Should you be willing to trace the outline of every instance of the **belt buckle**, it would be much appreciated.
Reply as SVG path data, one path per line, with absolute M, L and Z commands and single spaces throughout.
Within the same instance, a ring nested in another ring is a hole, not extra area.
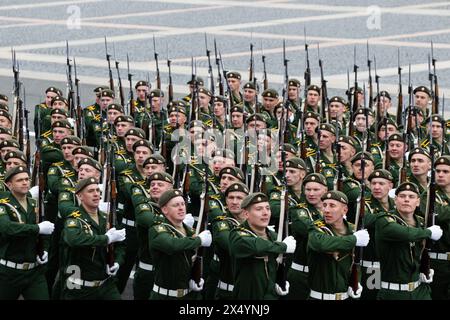
M 101 285 L 101 281 L 99 280 L 95 280 L 97 281 L 93 281 L 93 286 L 95 287 L 99 287 Z
M 408 291 L 410 291 L 410 292 L 414 290 L 415 288 L 415 282 L 412 282 L 408 283 Z
M 30 267 L 30 263 L 23 263 L 22 266 L 23 271 L 24 270 L 28 270 Z
M 446 253 L 447 259 L 447 261 L 450 261 L 450 253 Z
M 335 296 L 335 300 L 342 300 L 342 293 L 336 293 Z
M 180 298 L 184 296 L 184 294 L 185 290 L 183 289 L 177 289 L 177 298 Z

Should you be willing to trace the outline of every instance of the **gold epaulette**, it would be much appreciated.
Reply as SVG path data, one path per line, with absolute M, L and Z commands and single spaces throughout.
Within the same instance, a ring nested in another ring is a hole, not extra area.
M 91 105 L 85 108 L 88 110 L 89 111 L 95 111 L 95 105 Z
M 41 134 L 42 137 L 47 138 L 51 136 L 52 134 L 52 130 L 49 130 Z
M 130 175 L 134 172 L 130 169 L 126 169 L 122 171 L 121 170 L 120 175 Z
M 307 150 L 306 157 L 310 157 L 316 155 L 316 151 L 313 149 L 307 148 Z
M 221 221 L 226 220 L 227 217 L 224 215 L 220 216 L 216 216 L 214 219 L 214 221 Z
M 81 217 L 81 215 L 78 209 L 77 211 L 73 211 L 69 216 L 70 217 L 77 218 Z
M 62 162 L 56 162 L 51 165 L 54 166 L 58 166 L 58 167 L 63 165 L 65 163 L 61 161 Z
M 424 148 L 428 148 L 428 147 L 430 144 L 430 140 L 427 138 L 425 138 L 421 143 L 421 147 Z
M 117 155 L 126 155 L 127 151 L 123 149 L 118 149 L 116 152 Z
M 380 147 L 381 145 L 379 142 L 377 143 L 372 143 L 371 146 L 374 147 Z
M 39 107 L 44 109 L 48 109 L 48 106 L 44 103 L 42 103 L 38 105 Z
M 315 222 L 314 220 L 314 224 L 317 228 L 321 228 L 325 226 L 326 225 L 323 220 L 316 220 Z
M 63 177 L 69 178 L 75 176 L 75 173 L 71 171 L 69 171 L 63 174 L 65 175 Z
M 220 200 L 220 195 L 211 195 L 210 198 L 216 200 Z
M 95 114 L 93 118 L 95 121 L 100 121 L 101 119 L 101 115 L 99 114 Z
M 11 201 L 7 198 L 3 198 L 1 199 L 0 200 L 0 204 L 10 203 L 8 202 Z

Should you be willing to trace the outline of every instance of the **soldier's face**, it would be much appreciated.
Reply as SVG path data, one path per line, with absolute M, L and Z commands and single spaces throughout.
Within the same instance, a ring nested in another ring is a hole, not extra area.
M 151 155 L 151 150 L 144 146 L 140 146 L 135 149 L 134 156 L 135 161 L 137 166 L 142 166 L 145 160 Z
M 0 142 L 7 140 L 13 139 L 12 138 L 12 136 L 8 134 L 4 133 L 3 133 L 1 134 L 0 135 Z
M 148 91 L 148 87 L 146 86 L 139 86 L 136 88 L 136 92 L 139 100 L 144 101 L 146 98 Z
M 23 161 L 21 159 L 15 158 L 9 158 L 6 162 L 5 166 L 7 171 L 11 169 L 23 165 L 21 166 L 26 166 L 27 164 Z
M 122 115 L 123 113 L 119 111 L 114 109 L 111 109 L 107 111 L 107 121 L 111 124 L 113 124 L 115 120 L 118 116 Z
M 387 133 L 386 132 L 385 127 L 384 125 L 380 126 L 380 128 L 378 132 L 378 136 L 380 140 L 383 140 L 388 138 L 393 134 L 397 132 L 397 130 L 394 125 L 388 124 L 387 127 Z M 387 135 L 387 137 L 386 138 L 386 133 Z
M 143 139 L 142 138 L 132 135 L 128 135 L 125 139 L 126 144 L 126 148 L 128 152 L 133 152 L 133 148 L 132 148 L 135 142 L 136 142 Z
M 385 96 L 381 96 L 380 99 L 380 110 L 381 114 L 384 114 L 385 110 L 387 112 L 391 106 L 392 105 L 391 100 L 390 100 L 386 97 Z M 375 106 L 376 108 L 376 104 L 375 102 Z
M 161 209 L 163 213 L 169 221 L 176 225 L 178 225 L 182 223 L 186 215 L 186 208 L 184 199 L 180 196 L 179 196 L 172 199 L 163 207 Z
M 78 167 L 78 163 L 83 159 L 88 158 L 88 156 L 84 154 L 76 154 L 73 159 L 74 167 Z
M 321 130 L 321 134 L 319 142 L 319 146 L 321 150 L 325 150 L 329 148 L 335 140 L 335 135 L 328 131 Z
M 67 117 L 61 114 L 52 114 L 51 117 L 51 124 L 55 123 L 54 122 L 67 119 Z
M 98 185 L 96 184 L 91 184 L 86 187 L 81 191 L 77 194 L 78 197 L 83 206 L 87 209 L 94 209 L 98 208 L 99 203 L 101 199 L 101 191 Z
M 232 78 L 228 78 L 227 81 L 230 87 L 231 91 L 238 91 L 240 88 L 240 80 L 238 79 Z
M 231 213 L 235 216 L 236 216 L 242 213 L 241 204 L 243 200 L 247 195 L 246 193 L 238 191 L 232 191 L 234 192 L 229 192 L 226 198 L 226 203 L 227 207 Z
M 323 216 L 327 224 L 333 225 L 333 224 L 341 222 L 344 216 L 347 213 L 348 209 L 347 205 L 344 204 L 336 200 L 332 199 L 325 199 L 323 202 Z
M 220 180 L 220 190 L 223 194 L 225 192 L 228 187 L 229 186 L 234 183 L 237 182 L 242 182 L 237 178 L 233 176 L 234 175 L 223 173 Z
M 389 192 L 393 187 L 393 183 L 386 179 L 382 178 L 373 178 L 370 182 L 370 186 L 372 193 L 372 194 L 376 199 L 381 200 L 388 196 Z
M 316 128 L 318 127 L 319 123 L 316 119 L 312 118 L 306 118 L 304 122 L 304 126 L 306 134 L 306 135 L 311 136 L 313 136 L 316 132 Z
M 389 149 L 388 151 L 391 158 L 395 160 L 399 160 L 399 159 L 403 158 L 404 153 L 406 152 L 405 143 L 398 141 L 390 141 L 389 144 Z
M 443 135 L 443 128 L 441 123 L 439 122 L 433 121 L 431 125 L 431 132 L 432 138 L 436 139 L 440 139 Z M 429 131 L 429 124 L 427 124 L 427 127 Z
M 205 107 L 209 106 L 210 100 L 211 102 L 211 97 L 206 94 L 202 93 L 199 93 L 199 99 L 200 105 L 201 107 Z
M 416 92 L 414 96 L 415 98 L 415 105 L 420 107 L 423 109 L 427 107 L 428 106 L 428 102 L 430 98 L 426 93 L 422 92 Z
M 19 173 L 15 175 L 6 183 L 11 192 L 16 193 L 20 195 L 25 195 L 28 193 L 30 186 L 30 181 L 28 173 L 24 172 L 23 173 Z
M 395 199 L 395 204 L 398 211 L 402 214 L 413 214 L 414 212 L 416 207 L 420 205 L 420 200 L 419 196 L 415 193 L 411 191 L 403 191 L 399 192 Z
M 265 229 L 268 225 L 270 221 L 271 213 L 269 202 L 261 202 L 252 205 L 248 208 L 243 211 L 245 217 L 250 226 L 256 230 L 260 230 Z
M 46 95 L 45 101 L 46 105 L 50 107 L 51 106 L 51 102 L 53 98 L 57 96 L 57 94 L 53 92 L 47 92 Z
M 2 160 L 6 159 L 5 158 L 5 155 L 9 152 L 14 151 L 18 151 L 19 149 L 15 147 L 2 147 L 4 148 L 0 149 L 0 152 Z
M 152 107 L 152 112 L 159 112 L 161 110 L 161 106 L 163 103 L 163 98 L 161 97 L 153 97 L 152 100 L 152 104 L 151 109 Z
M 73 150 L 76 146 L 72 144 L 65 144 L 63 145 L 62 145 L 61 149 L 65 160 L 70 162 L 72 161 L 74 157 L 72 153 Z
M 243 113 L 237 112 L 233 112 L 231 115 L 232 120 L 232 124 L 233 128 L 242 128 L 243 126 Z
M 59 127 L 55 127 L 52 131 L 53 131 L 53 137 L 54 141 L 56 144 L 60 144 L 61 140 L 65 138 L 66 136 L 70 135 L 70 130 L 66 128 Z
M 110 97 L 101 97 L 100 101 L 100 105 L 102 110 L 106 110 L 108 105 L 114 102 L 114 99 Z
M 186 121 L 186 117 L 183 113 L 179 112 L 171 112 L 169 116 L 169 122 L 172 127 L 177 127 L 177 121 L 178 119 L 178 124 L 179 126 L 183 126 L 184 125 Z M 177 115 L 178 113 L 178 117 Z
M 8 118 L 4 116 L 0 116 L 0 126 L 10 129 L 12 128 L 12 124 L 10 120 Z
M 330 116 L 333 118 L 339 118 L 343 115 L 345 108 L 345 106 L 341 103 L 337 102 L 333 102 L 329 104 L 329 106 Z
M 267 124 L 263 121 L 257 120 L 255 121 L 249 121 L 248 124 L 248 130 L 260 130 L 265 129 L 267 128 Z
M 68 111 L 68 106 L 62 101 L 55 101 L 52 105 L 52 109 L 58 109 Z
M 220 117 L 224 116 L 225 112 L 224 104 L 221 102 L 215 102 L 214 105 L 214 114 L 216 117 Z
M 436 182 L 438 186 L 443 187 L 448 187 L 450 184 L 450 166 L 444 164 L 442 165 L 437 165 L 436 168 L 435 172 L 436 176 Z
M 256 90 L 248 88 L 246 88 L 245 90 L 244 88 L 243 97 L 244 101 L 248 102 L 252 102 L 251 103 L 255 101 L 256 94 Z
M 410 165 L 413 175 L 418 176 L 424 175 L 428 174 L 428 171 L 431 170 L 431 161 L 427 156 L 420 154 L 414 154 L 411 158 Z
M 365 115 L 358 114 L 355 118 L 355 125 L 356 129 L 360 132 L 362 132 L 366 130 L 366 119 Z
M 215 175 L 218 176 L 221 170 L 226 167 L 234 167 L 235 165 L 234 161 L 235 160 L 226 158 L 219 156 L 217 156 L 213 158 L 213 170 Z
M 299 88 L 295 86 L 289 86 L 288 89 L 288 98 L 291 100 L 297 100 L 299 92 Z
M 78 170 L 78 180 L 89 178 L 94 178 L 99 179 L 100 177 L 100 172 L 90 165 L 86 164 L 84 164 L 80 166 Z
M 340 148 L 340 157 L 339 161 L 343 163 L 349 161 L 355 154 L 355 148 L 354 148 L 348 144 L 343 142 L 339 142 Z
M 319 183 L 315 182 L 308 182 L 305 186 L 305 195 L 307 200 L 311 205 L 316 206 L 322 202 L 321 197 L 328 191 L 327 187 Z
M 153 180 L 150 184 L 150 193 L 151 197 L 155 200 L 159 200 L 160 196 L 166 191 L 173 189 L 173 186 L 169 182 L 157 180 Z
M 150 176 L 152 173 L 161 172 L 165 172 L 165 169 L 164 164 L 148 164 L 142 169 L 144 169 L 144 173 L 146 177 Z
M 278 99 L 277 98 L 269 97 L 263 97 L 263 104 L 266 109 L 272 111 L 277 104 L 278 103 Z
M 307 93 L 307 104 L 311 106 L 317 106 L 320 99 L 320 96 L 318 92 L 314 90 L 309 90 Z
M 134 126 L 132 125 L 134 124 L 127 122 L 119 122 L 115 125 L 117 136 L 120 137 L 124 137 L 125 133 Z
M 287 185 L 290 186 L 294 186 L 296 185 L 301 184 L 306 174 L 306 171 L 301 169 L 289 168 L 287 168 L 286 171 L 286 177 Z
M 352 165 L 352 169 L 355 176 L 358 180 L 361 180 L 362 178 L 362 169 L 361 160 L 356 160 Z M 370 161 L 366 160 L 364 164 L 364 179 L 368 180 L 367 179 L 374 170 L 374 165 L 372 161 Z
M 265 134 L 260 134 L 258 135 L 257 144 L 257 148 L 259 152 L 270 153 L 271 149 L 272 141 L 271 137 Z

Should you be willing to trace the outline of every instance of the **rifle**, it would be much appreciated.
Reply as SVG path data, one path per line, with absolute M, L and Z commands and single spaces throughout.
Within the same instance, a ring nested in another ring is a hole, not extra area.
M 372 62 L 369 57 L 369 43 L 367 40 L 367 62 L 369 77 L 368 76 L 369 94 L 369 108 L 372 109 L 373 107 L 373 85 L 371 71 L 371 62 Z
M 402 69 L 400 66 L 400 49 L 398 49 L 398 75 L 399 83 L 398 102 L 396 118 L 397 125 L 400 127 L 402 123 L 403 107 L 403 101 L 402 86 L 401 73 Z
M 307 88 L 310 86 L 311 82 L 311 74 L 309 58 L 308 45 L 306 41 L 306 28 L 304 28 L 304 44 L 306 56 L 306 62 L 305 60 L 306 66 L 304 74 L 305 85 L 304 90 L 304 95 L 306 99 L 307 93 Z
M 432 75 L 434 86 L 434 92 L 432 104 L 432 110 L 431 114 L 438 114 L 439 110 L 439 90 L 437 77 L 436 72 L 436 61 L 437 61 L 434 57 L 433 43 L 431 40 L 431 55 L 433 71 Z
M 431 169 L 430 183 L 429 188 L 427 195 L 427 200 L 425 217 L 424 222 L 425 226 L 428 227 L 435 225 L 435 213 L 436 191 L 436 184 L 434 163 L 435 157 L 435 153 L 434 146 L 430 143 Z M 425 244 L 422 252 L 419 271 L 429 278 L 430 272 L 430 258 L 429 253 L 431 249 L 432 244 L 432 240 L 428 238 L 429 239 L 424 240 Z
M 39 187 L 38 204 L 38 213 L 37 222 L 38 224 L 44 221 L 44 215 L 45 217 L 44 208 L 45 210 L 44 203 L 44 191 L 46 190 L 46 186 L 44 174 L 44 170 L 43 166 L 41 162 L 41 144 L 39 140 L 40 139 L 36 139 L 36 144 L 35 161 L 34 165 L 38 173 L 38 183 Z M 44 245 L 43 236 L 39 234 L 37 245 L 37 253 L 42 259 L 44 252 Z
M 342 165 L 340 161 L 341 155 L 341 147 L 339 143 L 340 130 L 338 121 L 335 122 L 336 134 L 336 139 L 334 144 L 337 157 L 337 161 L 336 165 L 337 169 L 337 172 L 334 185 L 334 190 L 341 191 L 343 190 L 343 174 Z
M 14 136 L 18 137 L 19 147 L 21 151 L 24 151 L 24 144 L 23 121 L 24 115 L 23 106 L 23 102 L 20 96 L 21 87 L 21 83 L 19 79 L 19 64 L 16 58 L 16 54 L 14 50 L 12 52 L 12 66 L 14 77 L 14 88 L 13 93 L 14 99 L 13 119 L 12 123 L 13 127 L 12 131 Z
M 381 121 L 382 117 L 381 113 L 380 100 L 380 75 L 379 77 L 377 73 L 376 62 L 376 57 L 374 57 L 374 58 L 375 78 L 377 94 L 377 104 L 376 115 L 377 123 L 379 123 Z M 386 126 L 386 130 L 387 132 L 387 128 Z
M 322 169 L 322 167 L 320 161 L 321 154 L 320 147 L 318 147 L 317 150 L 316 155 L 315 172 L 316 173 L 321 173 Z M 317 140 L 319 143 L 321 136 L 320 124 L 317 128 L 317 132 L 318 140 Z M 307 157 L 303 158 L 306 159 L 306 158 Z
M 106 59 L 108 63 L 109 77 L 109 82 L 110 90 L 114 91 L 114 82 L 111 67 L 111 56 L 112 55 L 108 54 L 108 49 L 106 35 L 105 38 L 105 45 Z
M 212 94 L 213 98 L 215 95 L 215 89 L 213 73 L 211 62 L 211 52 L 208 48 L 206 32 L 205 35 L 205 43 L 206 53 L 208 61 L 208 76 L 210 83 L 210 90 Z
M 320 57 L 319 44 L 317 44 L 318 55 L 319 59 L 319 64 L 321 80 L 321 116 L 323 120 L 323 121 L 328 122 L 330 121 L 330 116 L 328 106 L 327 84 L 327 80 L 324 79 L 323 67 L 323 63 Z
M 66 61 L 67 71 L 66 69 L 67 77 L 68 101 L 69 107 L 69 117 L 77 121 L 78 123 L 78 120 L 76 116 L 75 104 L 74 93 L 72 75 L 72 67 L 70 63 L 69 52 L 69 47 L 67 39 L 66 41 Z M 79 136 L 79 128 L 77 125 L 75 128 L 75 135 Z
M 355 219 L 355 229 L 359 231 L 364 229 L 365 200 L 365 190 L 366 186 L 365 181 L 365 162 L 364 153 L 361 156 L 361 178 L 360 182 L 361 186 L 361 191 L 360 198 L 358 202 L 358 213 Z M 351 281 L 350 285 L 354 293 L 356 293 L 358 289 L 359 279 L 358 273 L 363 259 L 363 247 L 359 247 L 358 250 L 355 246 L 354 251 L 354 256 L 352 265 L 350 281 Z
M 222 75 L 220 69 L 220 60 L 218 54 L 216 42 L 216 40 L 214 37 L 214 44 L 215 58 L 215 62 L 217 67 L 218 77 L 219 94 L 222 96 L 224 96 L 224 88 L 222 79 Z M 226 77 L 225 78 L 226 80 Z
M 74 72 L 75 80 L 76 102 L 75 100 L 76 108 L 76 122 L 77 132 L 82 140 L 82 144 L 84 145 L 86 144 L 85 129 L 84 118 L 82 114 L 82 110 L 80 98 L 80 91 L 79 84 L 80 80 L 78 78 L 77 74 L 76 61 L 74 56 Z
M 157 89 L 161 89 L 161 82 L 159 66 L 158 59 L 158 54 L 156 50 L 156 44 L 155 37 L 153 34 L 153 42 L 154 52 L 154 56 L 156 67 L 156 79 Z
M 129 106 L 130 114 L 134 119 L 135 114 L 134 97 L 132 81 L 132 76 L 133 76 L 130 72 L 129 59 L 128 52 L 127 54 L 127 74 L 129 85 Z
M 249 80 L 250 82 L 254 81 L 254 68 L 253 51 L 253 43 L 250 43 L 250 59 L 249 76 Z
M 26 96 L 25 87 L 23 87 L 23 98 L 24 96 L 23 103 L 23 108 L 25 124 L 25 140 L 26 138 L 25 147 L 25 154 L 27 161 L 27 168 L 31 168 L 31 157 L 30 151 L 31 153 L 31 147 L 30 142 L 31 144 L 30 136 L 28 120 L 28 115 L 30 111 L 26 109 Z M 38 139 L 38 137 L 35 138 Z
M 389 153 L 389 147 L 387 129 L 387 123 L 388 125 L 387 117 L 384 117 L 385 136 L 384 137 L 385 152 L 383 164 L 383 169 L 387 170 L 389 171 L 390 169 L 391 161 Z
M 120 103 L 123 106 L 125 106 L 125 103 L 124 92 L 120 75 L 119 65 L 119 61 L 117 61 L 116 57 L 115 46 L 113 41 L 113 52 L 115 64 L 115 66 L 117 73 L 119 89 Z
M 406 132 L 404 132 L 403 135 L 404 146 L 403 159 L 402 167 L 400 168 L 399 181 L 399 185 L 402 183 L 406 182 L 407 178 L 407 159 L 406 154 L 408 143 L 408 136 Z
M 351 115 L 353 115 L 358 107 L 359 107 L 358 100 L 358 95 L 357 91 L 358 85 L 357 75 L 357 71 L 359 67 L 356 64 L 356 45 L 354 48 L 354 65 L 353 69 L 355 77 L 354 84 L 353 100 L 353 104 L 351 112 Z
M 263 89 L 266 90 L 267 90 L 269 86 L 268 84 L 268 80 L 266 68 L 266 57 L 263 52 L 262 43 L 261 46 L 262 55 L 263 73 L 264 78 L 263 83 Z
M 169 103 L 173 101 L 173 86 L 172 82 L 171 67 L 171 60 L 169 59 L 169 55 L 167 50 L 167 58 L 168 74 L 169 82 L 168 91 L 168 95 Z

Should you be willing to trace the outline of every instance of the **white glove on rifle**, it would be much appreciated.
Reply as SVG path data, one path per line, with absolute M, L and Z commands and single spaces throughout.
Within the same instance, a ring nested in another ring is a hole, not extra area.
M 443 233 L 443 232 L 440 226 L 436 225 L 433 225 L 433 226 L 426 228 L 431 231 L 431 235 L 430 238 L 431 240 L 436 241 L 440 239 Z
M 194 280 L 191 279 L 189 282 L 189 289 L 193 291 L 198 292 L 202 290 L 203 288 L 204 283 L 204 279 L 202 278 L 201 278 L 198 285 L 197 284 Z
M 34 200 L 38 201 L 39 197 L 39 186 L 33 186 L 29 191 L 31 195 Z
M 268 225 L 267 228 L 268 229 L 273 232 L 275 232 L 275 225 Z
M 46 251 L 44 251 L 42 257 L 42 258 L 38 255 L 36 256 L 36 260 L 38 264 L 42 265 L 48 262 L 48 252 Z
M 195 222 L 194 217 L 193 218 L 192 214 L 188 213 L 187 215 L 186 213 L 185 219 L 184 217 L 183 223 L 190 227 L 191 228 L 192 228 Z
M 358 288 L 355 294 L 352 287 L 348 287 L 348 291 L 347 292 L 349 296 L 353 299 L 358 299 L 362 296 L 361 295 L 363 288 L 359 282 L 358 283 Z
M 111 276 L 115 276 L 116 275 L 118 271 L 120 266 L 119 265 L 117 262 L 114 262 L 113 266 L 111 268 L 108 263 L 106 266 L 106 271 L 107 275 Z
M 109 207 L 110 203 L 111 202 L 102 202 L 102 200 L 99 204 L 99 210 L 104 212 L 108 212 Z
M 428 279 L 424 273 L 420 273 L 419 278 L 419 279 L 421 283 L 425 283 L 429 284 L 433 282 L 434 271 L 435 270 L 431 269 L 429 271 L 429 277 Z
M 39 230 L 39 234 L 45 235 L 49 235 L 53 233 L 54 229 L 54 224 L 49 221 L 44 221 L 38 224 Z
M 285 290 L 282 290 L 282 289 L 276 282 L 275 286 L 275 290 L 278 296 L 284 296 L 288 294 L 289 292 L 290 285 L 288 281 L 286 281 L 285 284 Z
M 367 246 L 369 242 L 370 238 L 368 231 L 365 229 L 354 232 L 353 234 L 356 238 L 356 246 L 363 247 Z
M 198 234 L 198 236 L 201 240 L 201 246 L 205 247 L 209 247 L 211 244 L 212 240 L 212 236 L 210 231 L 209 230 L 205 230 Z
M 287 236 L 283 241 L 287 246 L 286 253 L 294 253 L 296 248 L 296 241 L 293 236 Z
M 126 236 L 126 229 L 116 230 L 116 228 L 112 228 L 108 230 L 105 235 L 108 237 L 108 244 L 114 243 L 115 242 L 119 242 L 125 240 Z

